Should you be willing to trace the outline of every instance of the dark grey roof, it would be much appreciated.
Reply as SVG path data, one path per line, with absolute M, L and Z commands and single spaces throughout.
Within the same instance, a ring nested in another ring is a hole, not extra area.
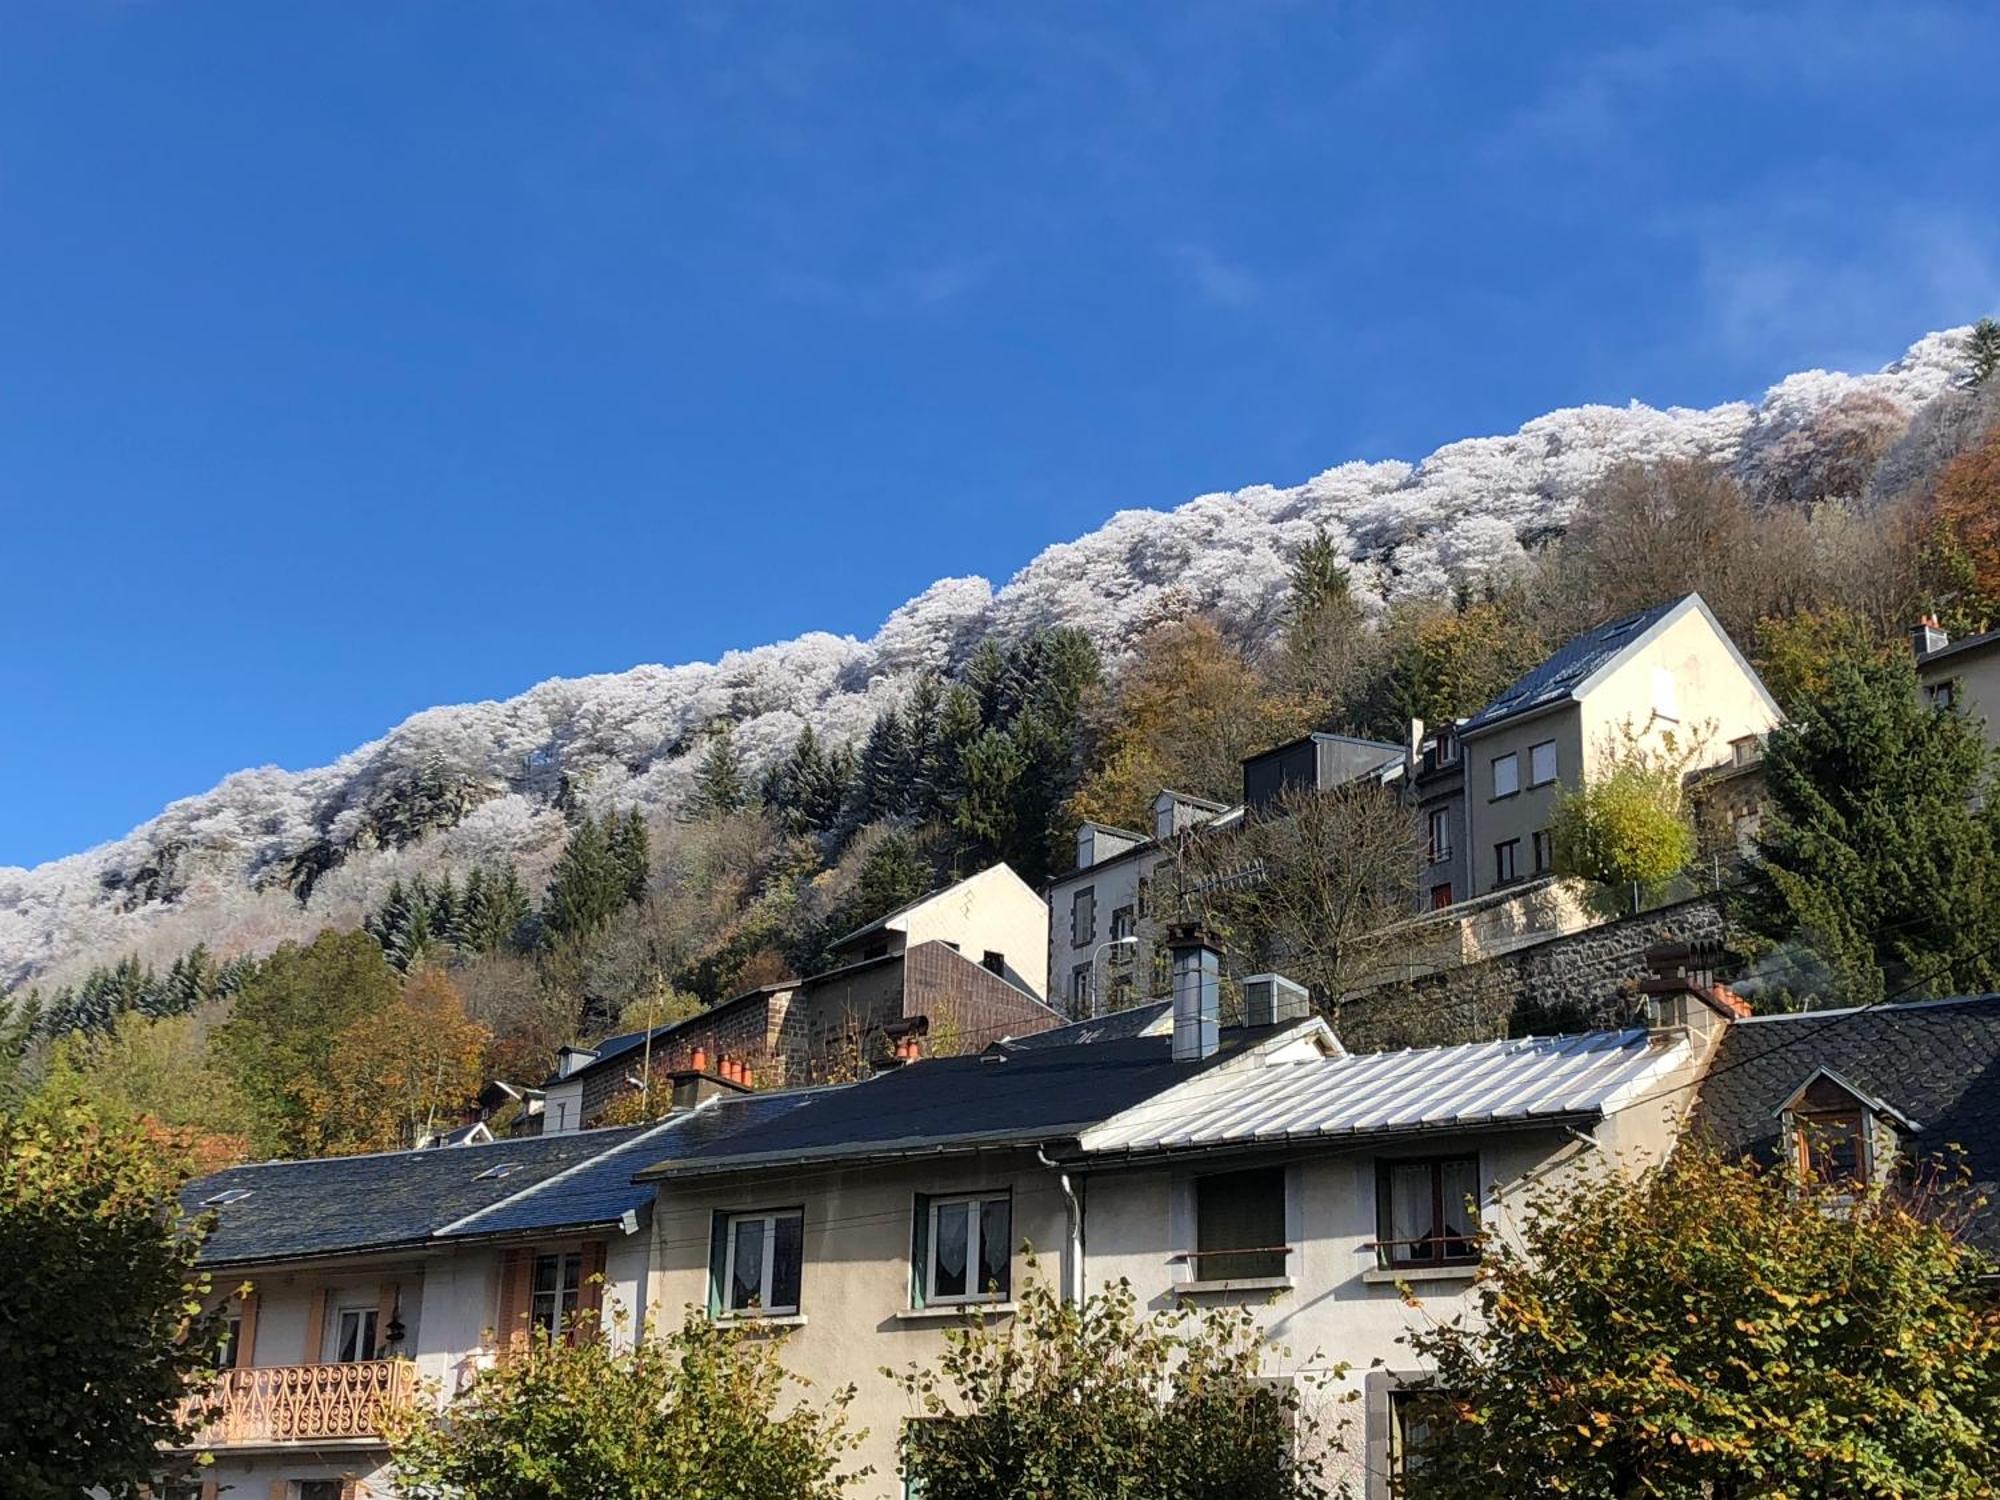
M 1040 1037 L 990 1047 L 983 1053 L 907 1064 L 862 1082 L 826 1090 L 786 1116 L 687 1152 L 661 1151 L 648 1176 L 684 1177 L 812 1162 L 907 1156 L 1066 1139 L 1273 1035 L 1272 1027 L 1225 1029 L 1217 1056 L 1202 1063 L 1174 1063 L 1170 1037 L 1105 1036 L 1086 1042 L 1080 1038 L 1093 1022 L 1064 1029 L 1077 1035 L 1069 1045 L 1044 1046 Z
M 1958 1146 L 1982 1196 L 1995 1200 L 2000 1184 L 2000 993 L 1848 1011 L 1826 1011 L 1753 1018 L 1731 1024 L 1701 1087 L 1693 1129 L 1729 1152 L 1773 1163 L 1782 1147 L 1779 1109 L 1822 1067 L 1913 1120 L 1921 1129 L 1905 1143 L 1921 1158 Z M 1976 1221 L 1972 1237 L 1990 1250 L 2000 1251 L 2000 1214 L 1990 1207 Z
M 1643 634 L 1695 596 L 1690 595 L 1607 623 L 1573 638 L 1458 726 L 1462 738 L 1507 720 L 1566 700 L 1579 685 L 1631 647 Z
M 1014 1049 L 1037 1049 L 1139 1037 L 1150 1027 L 1170 1014 L 1171 1001 L 1157 1001 L 1137 1005 L 1099 1017 L 1078 1021 L 1050 1030 L 1010 1040 L 1005 1045 Z
M 749 1128 L 780 1116 L 813 1095 L 806 1091 L 727 1097 L 648 1125 L 509 1139 L 481 1145 L 244 1165 L 190 1183 L 180 1196 L 191 1210 L 220 1195 L 243 1190 L 248 1196 L 216 1206 L 217 1227 L 203 1248 L 203 1263 L 224 1264 L 354 1253 L 483 1236 L 611 1224 L 652 1202 L 653 1188 L 633 1183 L 634 1174 L 681 1139 L 705 1147 L 735 1129 Z M 503 1176 L 483 1175 L 505 1164 Z
M 1959 654 L 1974 654 L 1990 646 L 2000 645 L 2000 630 L 1993 630 L 1951 641 L 1934 651 L 1917 655 L 1915 659 L 1919 672 L 1935 663 L 1949 659 Z

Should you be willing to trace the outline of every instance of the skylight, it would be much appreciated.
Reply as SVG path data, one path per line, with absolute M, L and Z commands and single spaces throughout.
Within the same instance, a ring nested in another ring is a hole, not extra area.
M 476 1175 L 474 1181 L 503 1179 L 517 1170 L 520 1164 L 516 1162 L 507 1161 L 498 1163 Z
M 205 1208 L 216 1208 L 236 1203 L 248 1198 L 254 1190 L 241 1188 L 231 1188 L 200 1201 L 199 1206 Z

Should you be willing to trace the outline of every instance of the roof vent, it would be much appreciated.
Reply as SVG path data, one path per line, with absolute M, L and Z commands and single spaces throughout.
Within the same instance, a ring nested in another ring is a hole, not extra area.
M 1252 1027 L 1276 1025 L 1307 1019 L 1312 1013 L 1310 994 L 1304 986 L 1282 975 L 1267 973 L 1246 978 L 1242 981 L 1245 1007 L 1245 1024 Z
M 253 1189 L 231 1188 L 200 1201 L 198 1206 L 205 1208 L 215 1208 L 230 1205 L 244 1200 L 251 1196 Z
M 475 1175 L 474 1181 L 505 1179 L 519 1168 L 520 1163 L 511 1161 L 502 1161 Z

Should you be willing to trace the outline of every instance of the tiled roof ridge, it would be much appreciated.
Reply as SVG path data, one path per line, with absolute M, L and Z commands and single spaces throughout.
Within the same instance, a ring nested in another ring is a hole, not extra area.
M 309 1166 L 326 1163 L 349 1163 L 368 1160 L 418 1155 L 430 1156 L 440 1151 L 469 1152 L 510 1148 L 519 1149 L 527 1143 L 570 1139 L 590 1135 L 630 1131 L 637 1127 L 629 1125 L 591 1127 L 581 1130 L 529 1136 L 501 1136 L 489 1141 L 475 1142 L 453 1147 L 403 1147 L 382 1150 L 315 1156 L 270 1158 L 233 1164 L 191 1180 L 189 1185 L 226 1173 L 254 1168 Z
M 588 1169 L 594 1169 L 609 1157 L 679 1125 L 689 1118 L 719 1101 L 711 1098 L 686 1111 L 675 1111 L 625 1140 L 609 1146 L 603 1151 L 590 1154 L 554 1173 L 432 1230 L 428 1238 L 445 1238 L 476 1220 L 503 1208 L 512 1207 L 550 1186 Z

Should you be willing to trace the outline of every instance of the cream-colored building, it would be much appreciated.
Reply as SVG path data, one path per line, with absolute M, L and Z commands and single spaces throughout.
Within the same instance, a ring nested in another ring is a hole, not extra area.
M 1462 834 L 1470 890 L 1451 893 L 1454 900 L 1479 895 L 1553 872 L 1550 826 L 1558 793 L 1595 780 L 1628 741 L 1655 752 L 1672 746 L 1686 756 L 1690 775 L 1742 760 L 1782 718 L 1774 699 L 1697 593 L 1607 624 L 1574 639 L 1456 728 L 1457 748 L 1464 765 L 1463 805 L 1456 819 Z
M 1186 945 L 1175 953 L 1180 1006 L 1146 1005 L 966 1057 L 915 1063 L 864 1083 L 825 1091 L 772 1122 L 658 1162 L 652 1283 L 663 1306 L 692 1303 L 781 1339 L 784 1362 L 823 1392 L 853 1384 L 852 1419 L 869 1434 L 858 1458 L 876 1471 L 852 1491 L 861 1500 L 903 1495 L 897 1438 L 914 1413 L 897 1385 L 877 1372 L 936 1361 L 947 1329 L 970 1309 L 1004 1319 L 1029 1275 L 1049 1278 L 1072 1300 L 1122 1276 L 1147 1307 L 1248 1305 L 1289 1353 L 1269 1374 L 1313 1383 L 1313 1400 L 1360 1415 L 1330 1465 L 1369 1476 L 1365 1493 L 1378 1495 L 1398 1416 L 1397 1384 L 1414 1373 L 1401 1337 L 1416 1319 L 1468 1308 L 1479 1232 L 1504 1234 L 1524 1185 L 1552 1173 L 1644 1165 L 1669 1148 L 1728 1007 L 1689 984 L 1665 983 L 1654 1029 L 1349 1056 L 1292 985 L 1266 980 L 1245 985 L 1252 1026 L 1217 1028 L 1214 955 Z M 1398 1280 L 1416 1288 L 1420 1310 L 1399 1300 Z
M 1989 743 L 2000 743 L 2000 630 L 1952 641 L 1934 619 L 1926 619 L 1913 633 L 1917 677 L 1925 702 L 1964 714 L 1982 724 Z

